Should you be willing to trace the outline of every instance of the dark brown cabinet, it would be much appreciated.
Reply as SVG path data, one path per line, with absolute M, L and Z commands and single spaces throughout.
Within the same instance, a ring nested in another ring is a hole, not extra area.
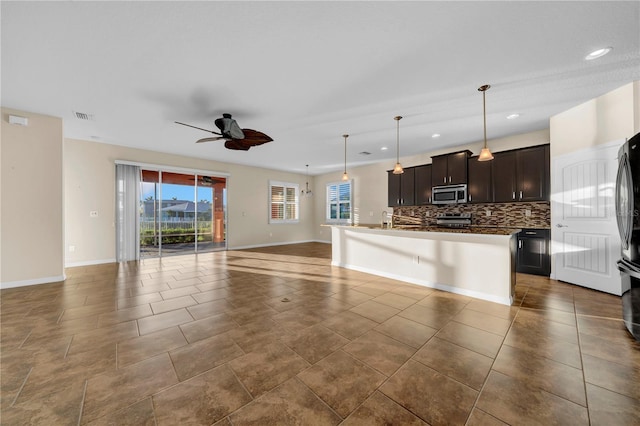
M 391 172 L 393 171 L 388 171 L 388 206 L 415 205 L 415 168 L 411 167 L 412 168 L 404 168 L 404 173 L 396 175 Z
M 516 151 L 509 151 L 507 152 L 494 153 L 494 159 L 490 161 L 492 169 L 492 187 L 494 195 L 494 202 L 507 202 L 516 201 Z
M 432 180 L 433 186 L 460 184 L 467 183 L 467 161 L 471 152 L 467 150 L 464 151 L 432 157 Z
M 431 204 L 432 180 L 432 165 L 424 165 L 415 167 L 415 205 L 426 205 Z
M 530 201 L 549 200 L 549 176 L 550 172 L 549 145 L 535 147 L 522 149 L 517 151 L 517 172 L 518 194 L 518 201 Z
M 549 201 L 549 145 L 538 146 L 511 151 L 495 153 L 492 165 L 494 201 L 499 202 L 526 201 Z
M 516 268 L 517 272 L 546 276 L 550 276 L 550 253 L 549 249 L 550 243 L 550 231 L 547 229 L 524 229 L 517 235 L 518 245 L 516 260 Z
M 484 203 L 493 201 L 492 172 L 492 165 L 490 161 L 485 161 L 481 162 L 477 160 L 479 156 L 473 156 L 468 159 L 468 201 L 472 203 Z

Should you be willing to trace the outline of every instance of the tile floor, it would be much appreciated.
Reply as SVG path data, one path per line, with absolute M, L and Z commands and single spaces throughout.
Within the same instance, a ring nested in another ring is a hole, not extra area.
M 640 346 L 623 328 L 619 298 L 535 276 L 517 275 L 517 303 L 509 307 L 330 266 L 330 244 L 310 243 L 260 249 L 149 259 L 137 263 L 102 265 L 67 269 L 67 281 L 1 291 L 1 424 L 6 425 L 155 425 L 245 425 L 428 424 L 479 425 L 523 424 L 554 425 L 640 425 Z

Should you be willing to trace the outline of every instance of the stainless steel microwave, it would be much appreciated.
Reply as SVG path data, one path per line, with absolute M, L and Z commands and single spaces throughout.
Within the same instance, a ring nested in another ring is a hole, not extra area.
M 457 185 L 437 186 L 432 188 L 432 204 L 452 204 L 467 203 L 467 184 L 459 184 Z

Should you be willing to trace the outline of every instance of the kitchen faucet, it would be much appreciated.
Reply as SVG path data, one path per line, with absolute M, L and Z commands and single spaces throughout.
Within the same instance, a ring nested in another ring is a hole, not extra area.
M 392 228 L 393 226 L 393 212 L 390 219 L 387 211 L 382 211 L 381 218 L 381 227 L 383 228 L 387 227 L 388 228 Z

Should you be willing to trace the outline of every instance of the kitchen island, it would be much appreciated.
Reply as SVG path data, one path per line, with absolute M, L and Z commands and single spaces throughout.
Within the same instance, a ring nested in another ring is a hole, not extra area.
M 511 306 L 514 297 L 516 237 L 520 229 L 490 228 L 445 229 L 434 227 L 415 227 L 383 228 L 379 226 L 350 226 L 332 225 L 332 265 L 438 289 Z

